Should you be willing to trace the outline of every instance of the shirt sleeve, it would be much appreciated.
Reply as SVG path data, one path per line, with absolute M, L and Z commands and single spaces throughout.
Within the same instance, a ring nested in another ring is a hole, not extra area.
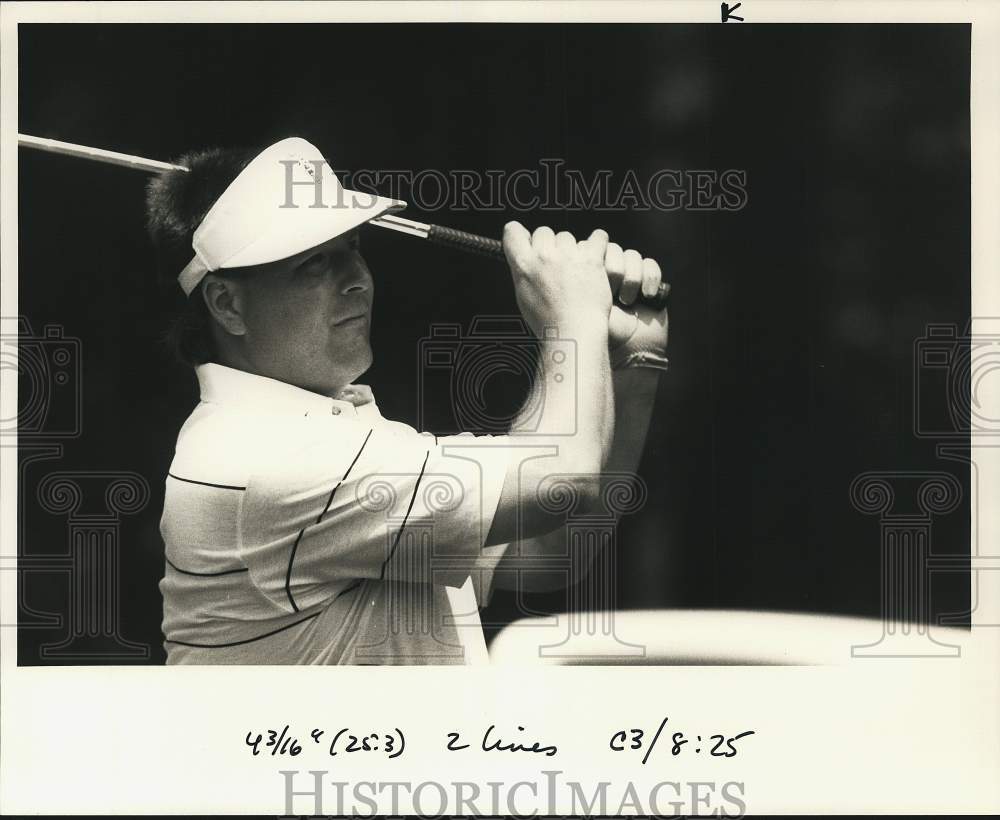
M 477 606 L 483 608 L 489 605 L 493 592 L 493 583 L 496 568 L 509 547 L 509 544 L 498 544 L 490 546 L 482 546 L 472 565 L 471 579 Z M 498 446 L 508 447 L 507 437 L 476 437 L 468 433 L 464 433 L 454 436 L 437 438 L 445 453 L 465 454 L 468 447 L 480 447 L 492 438 L 493 442 Z M 502 489 L 503 477 L 501 477 L 500 489 Z M 505 461 L 504 474 L 508 466 Z M 495 512 L 497 503 L 492 506 Z M 496 500 L 499 501 L 499 489 Z
M 493 592 L 493 583 L 496 569 L 501 559 L 510 545 L 506 544 L 499 544 L 483 548 L 479 558 L 476 563 L 471 577 L 478 607 L 483 608 L 488 606 L 492 598 Z
M 282 452 L 274 450 L 249 478 L 240 517 L 240 551 L 254 584 L 273 602 L 291 613 L 325 602 L 363 579 L 373 579 L 460 587 L 483 566 L 482 549 L 496 510 L 510 457 L 508 437 L 463 435 L 438 439 L 393 422 L 368 427 L 359 420 L 303 419 Z

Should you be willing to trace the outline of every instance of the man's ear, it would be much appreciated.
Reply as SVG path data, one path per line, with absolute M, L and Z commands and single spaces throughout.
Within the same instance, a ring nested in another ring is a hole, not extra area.
M 201 288 L 203 297 L 208 310 L 213 319 L 229 334 L 235 336 L 241 336 L 246 334 L 247 330 L 243 315 L 243 294 L 239 284 L 233 280 L 211 274 L 207 274 L 204 278 Z

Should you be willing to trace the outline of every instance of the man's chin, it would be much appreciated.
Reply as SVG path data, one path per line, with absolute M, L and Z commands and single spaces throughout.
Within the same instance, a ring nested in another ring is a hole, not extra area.
M 349 371 L 353 374 L 348 383 L 352 383 L 371 368 L 374 358 L 371 348 L 366 346 L 365 351 L 360 351 L 358 355 L 352 359 L 352 366 Z
M 366 372 L 372 367 L 374 359 L 373 355 L 369 352 L 366 362 L 352 381 L 355 380 Z

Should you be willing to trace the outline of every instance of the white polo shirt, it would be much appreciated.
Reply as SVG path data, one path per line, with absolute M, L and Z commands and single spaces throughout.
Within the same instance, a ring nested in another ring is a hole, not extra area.
M 507 436 L 433 436 L 382 417 L 367 387 L 355 385 L 335 400 L 274 380 L 213 363 L 197 367 L 202 400 L 182 427 L 167 478 L 161 529 L 166 551 L 165 575 L 160 584 L 164 605 L 163 631 L 168 664 L 426 664 L 485 662 L 486 650 L 477 608 L 488 600 L 494 567 L 506 546 L 483 548 L 501 492 L 510 453 Z

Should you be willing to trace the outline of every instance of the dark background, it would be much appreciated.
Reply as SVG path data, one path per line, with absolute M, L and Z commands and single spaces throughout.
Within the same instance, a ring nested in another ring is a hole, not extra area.
M 935 457 L 934 441 L 914 436 L 914 344 L 929 323 L 965 324 L 970 313 L 969 27 L 964 25 L 727 25 L 24 25 L 20 26 L 19 131 L 161 159 L 204 145 L 258 146 L 295 134 L 317 143 L 337 169 L 531 169 L 552 156 L 585 173 L 634 170 L 642 181 L 661 168 L 747 171 L 748 205 L 733 213 L 659 212 L 431 213 L 426 219 L 495 236 L 507 218 L 585 233 L 601 225 L 619 242 L 660 260 L 672 287 L 670 371 L 663 379 L 641 471 L 650 502 L 620 526 L 618 596 L 621 607 L 726 607 L 879 615 L 881 562 L 878 520 L 853 509 L 847 488 L 865 470 L 945 470 L 967 485 L 967 467 Z M 142 511 L 120 517 L 120 632 L 128 641 L 151 646 L 150 662 L 162 662 L 159 591 L 164 552 L 158 531 L 163 485 L 177 430 L 197 399 L 193 374 L 170 362 L 157 340 L 180 297 L 158 291 L 143 222 L 144 173 L 21 149 L 19 161 L 19 311 L 37 334 L 49 323 L 81 341 L 81 436 L 64 440 L 61 458 L 27 465 L 22 484 L 22 555 L 67 553 L 67 521 L 37 503 L 37 486 L 49 470 L 132 471 L 148 479 L 152 495 Z M 375 366 L 362 380 L 373 386 L 384 415 L 417 424 L 417 344 L 432 323 L 517 312 L 508 276 L 488 263 L 376 229 L 367 230 L 365 254 L 376 277 Z M 21 664 L 71 662 L 42 658 L 38 648 L 67 636 L 68 576 L 39 569 L 22 573 Z M 968 554 L 968 493 L 957 510 L 934 520 L 934 552 Z M 933 612 L 960 612 L 969 608 L 967 575 L 934 580 Z M 513 595 L 499 591 L 484 619 L 501 623 L 516 616 Z M 563 609 L 561 593 L 531 599 L 538 610 Z M 46 626 L 24 616 L 26 609 L 63 618 Z

